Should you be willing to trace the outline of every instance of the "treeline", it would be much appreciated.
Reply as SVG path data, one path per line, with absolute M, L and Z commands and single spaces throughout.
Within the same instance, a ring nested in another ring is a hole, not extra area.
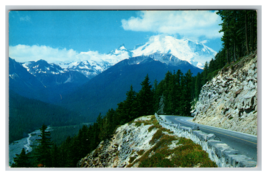
M 134 92 L 132 85 L 126 95 L 126 99 L 118 104 L 117 110 L 110 109 L 105 116 L 99 115 L 95 123 L 89 126 L 84 125 L 79 131 L 77 135 L 73 137 L 69 137 L 59 146 L 52 143 L 50 139 L 50 133 L 45 131 L 45 125 L 41 128 L 42 134 L 38 145 L 34 147 L 32 152 L 26 155 L 24 148 L 20 154 L 14 159 L 15 163 L 11 166 L 14 167 L 76 167 L 78 161 L 96 148 L 102 140 L 109 139 L 114 133 L 118 125 L 122 125 L 133 120 L 138 117 L 146 115 L 153 115 L 159 108 L 160 101 L 164 101 L 164 112 L 168 114 L 190 115 L 190 109 L 191 105 L 190 103 L 193 97 L 193 78 L 190 70 L 184 75 L 179 69 L 176 73 L 167 72 L 164 79 L 158 85 L 156 80 L 153 87 L 151 84 L 147 75 L 141 84 L 142 88 L 139 92 Z
M 33 131 L 39 128 L 43 124 L 47 125 L 58 126 L 73 125 L 88 121 L 86 118 L 74 112 L 71 112 L 64 108 L 54 105 L 42 102 L 38 100 L 30 99 L 21 96 L 15 93 L 14 91 L 10 90 L 9 93 L 9 143 L 22 138 L 28 136 L 28 133 Z
M 257 14 L 255 10 L 219 10 L 216 14 L 220 15 L 223 22 L 224 23 L 220 24 L 222 26 L 222 30 L 219 32 L 223 32 L 224 34 L 222 38 L 223 44 L 223 50 L 221 51 L 224 56 L 226 60 L 226 62 L 230 63 L 231 61 L 235 61 L 240 57 L 247 55 L 251 52 L 253 52 L 257 47 Z
M 124 101 L 119 103 L 116 110 L 110 109 L 105 116 L 99 115 L 95 123 L 89 126 L 84 125 L 76 136 L 67 138 L 61 145 L 56 145 L 51 142 L 49 132 L 45 132 L 46 127 L 44 124 L 41 129 L 42 133 L 38 146 L 34 147 L 32 152 L 26 154 L 24 148 L 22 152 L 14 159 L 15 163 L 11 167 L 76 167 L 78 161 L 96 148 L 102 140 L 109 139 L 114 133 L 117 127 L 133 120 L 138 117 L 146 115 L 153 115 L 159 108 L 159 102 L 162 101 L 162 96 L 165 104 L 164 111 L 168 114 L 190 115 L 190 102 L 193 96 L 193 91 L 192 87 L 193 79 L 190 69 L 185 75 L 179 69 L 176 74 L 167 72 L 164 79 L 158 85 L 156 80 L 153 87 L 151 84 L 147 75 L 141 84 L 142 88 L 139 92 L 135 92 L 131 86 Z
M 223 47 L 217 54 L 209 63 L 206 62 L 202 73 L 197 75 L 194 79 L 195 98 L 197 99 L 200 92 L 201 88 L 207 81 L 212 79 L 222 68 L 239 61 L 243 56 L 248 55 L 256 51 L 257 49 L 257 14 L 256 10 L 219 10 L 217 13 L 221 18 L 223 22 L 221 23 L 222 29 L 218 32 L 223 32 L 223 35 L 221 39 L 223 43 Z
M 68 137 L 62 144 L 58 146 L 52 143 L 49 137 L 50 135 L 48 131 L 45 134 L 44 125 L 41 129 L 42 133 L 41 138 L 45 138 L 44 140 L 40 140 L 39 144 L 34 148 L 32 152 L 26 154 L 23 148 L 21 154 L 14 159 L 15 163 L 10 166 L 15 167 L 76 167 L 77 162 L 83 157 L 87 154 L 94 150 L 101 141 L 110 138 L 114 132 L 117 126 L 128 122 L 139 116 L 144 115 L 149 115 L 154 114 L 153 104 L 154 100 L 153 92 L 151 84 L 150 85 L 148 74 L 144 80 L 141 84 L 142 86 L 141 90 L 137 94 L 131 85 L 130 90 L 126 94 L 127 96 L 126 100 L 118 104 L 118 108 L 115 110 L 111 109 L 107 112 L 105 116 L 99 115 L 96 121 L 93 125 L 87 126 L 84 125 L 79 131 L 78 135 L 72 137 Z
M 190 112 L 191 102 L 194 96 L 193 81 L 192 73 L 189 69 L 186 74 L 184 74 L 179 70 L 175 73 L 167 72 L 164 79 L 157 85 L 156 81 L 154 84 L 154 103 L 155 101 L 154 111 L 156 112 L 163 107 L 160 107 L 162 103 L 164 104 L 163 108 L 163 112 L 166 114 L 174 114 L 178 115 L 189 116 Z

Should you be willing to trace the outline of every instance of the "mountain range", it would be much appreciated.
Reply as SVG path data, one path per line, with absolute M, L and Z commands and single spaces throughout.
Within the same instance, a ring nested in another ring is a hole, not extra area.
M 60 105 L 69 109 L 70 110 L 78 112 L 82 115 L 88 117 L 88 115 L 91 119 L 95 120 L 99 113 L 104 114 L 111 108 L 116 108 L 118 103 L 122 101 L 126 98 L 126 92 L 130 90 L 130 86 L 132 85 L 134 90 L 137 92 L 141 89 L 141 83 L 144 79 L 146 75 L 149 75 L 150 82 L 153 86 L 155 80 L 159 81 L 163 80 L 167 71 L 176 72 L 179 68 L 184 74 L 190 69 L 194 76 L 202 70 L 192 65 L 185 61 L 178 60 L 178 59 L 171 55 L 166 54 L 164 57 L 169 60 L 170 59 L 176 61 L 176 65 L 163 63 L 149 56 L 143 56 L 133 57 L 129 59 L 126 59 L 116 64 L 93 78 L 73 92 L 63 97 L 60 103 Z
M 155 80 L 160 81 L 164 78 L 167 71 L 176 71 L 179 69 L 184 73 L 190 69 L 194 76 L 203 70 L 199 67 L 203 65 L 203 60 L 211 59 L 217 53 L 202 43 L 198 43 L 183 39 L 179 40 L 169 36 L 153 36 L 146 44 L 138 46 L 133 50 L 127 50 L 124 45 L 113 51 L 98 58 L 93 57 L 89 60 L 76 60 L 72 62 L 61 62 L 49 63 L 44 60 L 33 61 L 21 63 L 16 62 L 14 59 L 9 58 L 9 89 L 24 97 L 35 99 L 54 104 L 60 105 L 94 120 L 100 112 L 103 114 L 110 108 L 116 108 L 117 104 L 125 99 L 126 93 L 132 84 L 135 91 L 142 89 L 140 84 L 148 73 L 151 83 Z M 85 52 L 84 55 L 87 56 L 89 54 Z
M 195 42 L 191 40 L 185 39 L 177 39 L 173 37 L 169 36 L 163 36 L 159 35 L 157 36 L 152 36 L 146 44 L 136 46 L 134 50 L 128 50 L 123 44 L 116 49 L 106 54 L 92 54 L 92 52 L 82 52 L 81 55 L 82 57 L 71 62 L 56 62 L 59 66 L 65 70 L 73 71 L 77 71 L 84 74 L 88 78 L 90 79 L 112 66 L 121 61 L 132 57 L 143 56 L 149 56 L 154 58 L 158 60 L 163 63 L 170 64 L 176 64 L 165 59 L 161 56 L 168 54 L 173 56 L 179 60 L 186 61 L 194 66 L 203 69 L 205 62 L 211 60 L 217 53 L 212 49 L 202 43 Z

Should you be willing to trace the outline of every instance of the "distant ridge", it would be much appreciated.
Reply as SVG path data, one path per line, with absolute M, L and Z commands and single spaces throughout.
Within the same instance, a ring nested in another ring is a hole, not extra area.
M 93 121 L 95 120 L 99 113 L 104 114 L 111 108 L 116 108 L 118 103 L 122 101 L 126 98 L 126 92 L 129 91 L 131 84 L 136 92 L 141 89 L 141 83 L 144 79 L 147 74 L 149 75 L 151 85 L 153 86 L 154 80 L 160 81 L 164 78 L 167 71 L 176 72 L 179 68 L 184 74 L 190 69 L 194 76 L 202 70 L 192 65 L 185 61 L 180 60 L 171 55 L 168 54 L 164 56 L 169 60 L 171 57 L 171 61 L 167 64 L 155 59 L 150 56 L 143 56 L 133 57 L 122 61 L 111 67 L 93 78 L 86 83 L 75 91 L 63 97 L 60 105 L 69 109 L 76 112 L 80 113 L 84 116 L 89 117 Z

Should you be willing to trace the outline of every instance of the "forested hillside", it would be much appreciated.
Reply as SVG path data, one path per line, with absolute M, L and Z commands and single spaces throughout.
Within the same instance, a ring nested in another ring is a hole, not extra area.
M 202 73 L 197 75 L 194 79 L 194 84 L 193 84 L 195 92 L 194 96 L 197 100 L 200 92 L 201 88 L 204 84 L 218 73 L 218 71 L 229 66 L 235 62 L 238 62 L 242 57 L 251 53 L 257 50 L 257 12 L 254 10 L 219 10 L 216 14 L 220 15 L 223 22 L 221 25 L 222 26 L 222 30 L 218 32 L 223 32 L 223 36 L 221 39 L 223 42 L 223 47 L 217 54 L 214 59 L 213 57 L 210 62 L 205 64 L 204 69 Z
M 199 73 L 194 77 L 190 71 L 184 75 L 179 71 L 171 73 L 171 72 L 166 73 L 165 78 L 159 84 L 154 86 L 155 88 L 155 111 L 157 111 L 159 107 L 159 104 L 161 97 L 163 101 L 160 102 L 164 104 L 163 113 L 167 114 L 186 115 L 190 116 L 190 105 L 194 105 L 198 99 L 202 86 L 208 81 L 212 79 L 220 70 L 225 69 L 230 66 L 240 61 L 242 57 L 249 54 L 254 52 L 257 48 L 257 17 L 256 11 L 252 10 L 220 10 L 216 13 L 221 16 L 223 23 L 221 24 L 222 30 L 218 32 L 223 32 L 224 34 L 221 40 L 223 41 L 223 47 L 217 54 L 210 62 L 206 62 L 204 67 L 203 72 Z
M 131 85 L 133 86 L 133 90 L 138 91 L 141 89 L 141 83 L 148 73 L 150 79 L 152 83 L 155 79 L 159 81 L 163 80 L 167 71 L 171 71 L 180 69 L 181 73 L 186 73 L 190 69 L 192 74 L 195 75 L 203 70 L 192 65 L 185 61 L 180 60 L 171 55 L 166 55 L 166 60 L 173 59 L 169 64 L 163 63 L 156 60 L 149 56 L 141 56 L 129 58 L 122 61 L 113 66 L 106 70 L 102 73 L 96 76 L 72 93 L 67 95 L 62 95 L 62 100 L 59 105 L 68 109 L 89 117 L 94 121 L 95 121 L 99 113 L 105 114 L 108 110 L 112 108 L 114 109 L 118 107 L 117 104 L 124 100 L 126 97 L 125 92 L 128 91 Z
M 87 120 L 86 118 L 81 116 L 76 113 L 71 112 L 61 107 L 42 102 L 38 100 L 30 99 L 21 96 L 10 90 L 9 93 L 9 143 L 24 137 L 28 136 L 27 132 L 31 132 L 39 128 L 44 124 L 49 125 L 61 126 L 73 124 L 78 124 L 82 122 L 86 122 Z

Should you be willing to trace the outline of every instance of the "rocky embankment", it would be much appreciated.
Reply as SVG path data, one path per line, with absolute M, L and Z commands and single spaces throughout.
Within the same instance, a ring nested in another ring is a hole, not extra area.
M 214 126 L 250 134 L 257 135 L 257 54 L 252 54 L 245 57 L 237 63 L 230 66 L 222 69 L 212 80 L 208 82 L 203 86 L 197 103 L 193 112 L 195 116 L 193 120 L 194 122 L 206 125 Z
M 78 163 L 78 167 L 85 167 L 100 168 L 104 167 L 109 168 L 142 167 L 216 167 L 216 164 L 210 160 L 207 153 L 201 149 L 201 146 L 188 139 L 176 135 L 171 131 L 161 126 L 158 122 L 154 115 L 152 116 L 144 116 L 136 119 L 117 128 L 111 140 L 102 141 L 96 149 L 83 158 Z

